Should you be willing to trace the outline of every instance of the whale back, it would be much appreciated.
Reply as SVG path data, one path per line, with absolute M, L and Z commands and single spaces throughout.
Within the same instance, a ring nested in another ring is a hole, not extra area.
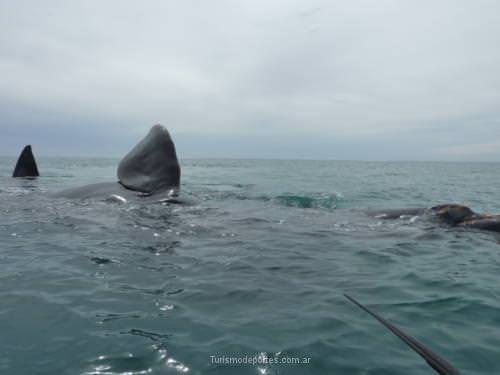
M 477 214 L 467 206 L 456 204 L 446 204 L 444 205 L 435 206 L 431 208 L 436 215 L 441 219 L 448 223 L 453 225 L 461 222 L 468 218 L 472 217 Z
M 39 175 L 38 168 L 30 145 L 26 145 L 22 151 L 18 159 L 13 173 L 13 177 L 38 177 Z
M 164 190 L 171 189 L 179 190 L 180 182 L 180 167 L 178 161 L 174 144 L 167 129 L 159 124 L 152 127 L 148 134 L 120 161 L 117 171 L 119 182 L 128 189 L 145 193 L 153 193 Z

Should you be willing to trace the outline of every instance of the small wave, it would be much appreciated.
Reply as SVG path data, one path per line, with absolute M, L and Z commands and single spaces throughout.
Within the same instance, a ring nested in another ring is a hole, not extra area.
M 99 265 L 108 264 L 113 262 L 114 261 L 108 258 L 100 257 L 94 256 L 96 257 L 91 257 L 90 260 L 95 263 Z
M 273 199 L 278 203 L 288 207 L 309 208 L 324 208 L 329 209 L 336 208 L 338 202 L 341 198 L 341 195 L 337 193 L 322 193 L 318 194 L 302 195 L 287 194 L 279 195 Z
M 101 355 L 89 362 L 88 370 L 83 373 L 85 375 L 118 375 L 122 374 L 138 375 L 154 373 L 187 373 L 191 370 L 188 366 L 172 357 L 171 351 L 166 348 L 164 342 L 170 338 L 170 334 L 157 333 L 138 329 L 131 329 L 127 332 L 122 332 L 122 334 L 126 334 L 148 338 L 156 343 L 146 352 L 117 354 L 105 355 Z
M 248 192 L 218 191 L 203 194 L 202 199 L 206 201 L 214 199 L 219 200 L 229 200 L 233 199 L 238 200 L 245 200 L 265 202 L 272 202 L 286 207 L 307 208 L 315 208 L 332 209 L 336 208 L 339 201 L 343 199 L 342 193 L 335 193 L 284 193 L 276 195 L 258 194 L 248 194 Z
M 235 185 L 231 185 L 231 189 L 211 190 L 197 193 L 202 201 L 218 200 L 220 201 L 231 200 L 269 202 L 276 203 L 280 205 L 288 207 L 307 208 L 324 208 L 329 209 L 336 208 L 339 201 L 344 198 L 342 194 L 337 192 L 285 192 L 276 194 L 272 194 L 253 191 L 248 189 L 254 185 L 246 185 L 239 184 Z M 237 187 L 237 190 L 231 190 Z
M 23 185 L 25 186 L 20 186 L 3 188 L 0 192 L 12 196 L 21 196 L 28 195 L 36 191 L 39 192 L 44 192 L 45 190 L 34 185 L 33 186 L 27 185 Z
M 119 314 L 113 313 L 108 313 L 104 314 L 96 314 L 96 318 L 99 318 L 98 322 L 99 324 L 103 324 L 112 321 L 124 319 L 138 319 L 142 317 L 143 316 L 139 313 L 123 313 Z
M 145 330 L 133 328 L 125 332 L 120 332 L 123 334 L 127 334 L 131 335 L 144 337 L 153 340 L 153 341 L 162 342 L 171 337 L 171 334 L 165 333 L 159 333 L 148 331 Z

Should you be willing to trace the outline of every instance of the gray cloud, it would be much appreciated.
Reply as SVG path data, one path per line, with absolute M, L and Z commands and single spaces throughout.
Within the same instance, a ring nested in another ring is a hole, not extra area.
M 120 155 L 156 121 L 169 127 L 185 156 L 286 157 L 367 159 L 393 159 L 500 160 L 500 151 L 495 146 L 500 140 L 500 49 L 500 4 L 495 1 L 401 1 L 397 0 L 315 1 L 128 1 L 0 1 L 0 76 L 0 128 L 2 153 L 15 153 L 24 142 L 39 143 L 44 153 L 113 154 Z

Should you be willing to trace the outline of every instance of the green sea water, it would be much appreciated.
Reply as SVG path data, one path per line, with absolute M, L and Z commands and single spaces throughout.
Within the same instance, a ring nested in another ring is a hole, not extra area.
M 433 374 L 432 370 L 416 355 L 378 323 L 344 298 L 343 293 L 351 294 L 449 360 L 465 374 L 500 374 L 500 236 L 492 233 L 448 227 L 419 217 L 382 221 L 364 214 L 370 208 L 426 207 L 447 202 L 465 203 L 478 212 L 500 212 L 500 163 L 377 162 L 254 160 L 182 160 L 182 190 L 198 199 L 195 205 L 146 204 L 139 199 L 122 205 L 98 200 L 69 200 L 49 198 L 49 192 L 89 183 L 115 180 L 116 159 L 39 159 L 39 168 L 43 176 L 35 180 L 10 178 L 15 158 L 0 158 L 0 374 L 333 374 L 350 375 Z

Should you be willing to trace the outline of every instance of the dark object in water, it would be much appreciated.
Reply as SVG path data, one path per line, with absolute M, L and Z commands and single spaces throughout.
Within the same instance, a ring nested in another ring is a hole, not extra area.
M 398 337 L 420 356 L 439 374 L 444 375 L 460 375 L 460 372 L 444 359 L 426 347 L 414 338 L 406 334 L 391 323 L 376 313 L 372 311 L 347 294 L 344 294 L 345 297 L 376 319 Z
M 120 162 L 117 170 L 118 182 L 106 182 L 93 184 L 80 187 L 67 189 L 54 194 L 55 197 L 75 199 L 103 199 L 110 202 L 125 203 L 130 199 L 145 199 L 152 197 L 151 202 L 172 203 L 191 203 L 191 200 L 184 196 L 179 196 L 180 184 L 180 176 L 181 172 L 177 157 L 174 143 L 167 129 L 158 124 L 153 126 L 149 132 Z
M 368 211 L 368 214 L 380 219 L 397 219 L 406 216 L 416 216 L 426 214 L 432 215 L 448 225 L 464 227 L 491 231 L 500 232 L 500 215 L 478 214 L 466 206 L 458 204 L 444 204 L 426 208 L 394 209 Z
M 465 219 L 478 216 L 477 214 L 468 207 L 463 205 L 455 204 L 445 204 L 441 205 L 435 206 L 431 208 L 432 212 L 438 217 L 445 222 L 452 225 L 456 225 L 463 222 Z
M 26 145 L 22 151 L 18 159 L 12 177 L 38 177 L 39 175 L 38 168 L 34 157 L 30 145 Z
M 465 227 L 491 231 L 500 232 L 500 215 L 480 214 L 476 213 L 466 206 L 453 204 L 432 207 L 434 214 L 441 219 L 450 224 Z
M 177 157 L 174 143 L 167 129 L 158 124 L 151 128 L 150 132 L 122 159 L 118 166 L 117 173 L 120 184 L 126 188 L 131 190 L 149 194 L 172 189 L 179 190 L 180 184 L 180 168 Z

